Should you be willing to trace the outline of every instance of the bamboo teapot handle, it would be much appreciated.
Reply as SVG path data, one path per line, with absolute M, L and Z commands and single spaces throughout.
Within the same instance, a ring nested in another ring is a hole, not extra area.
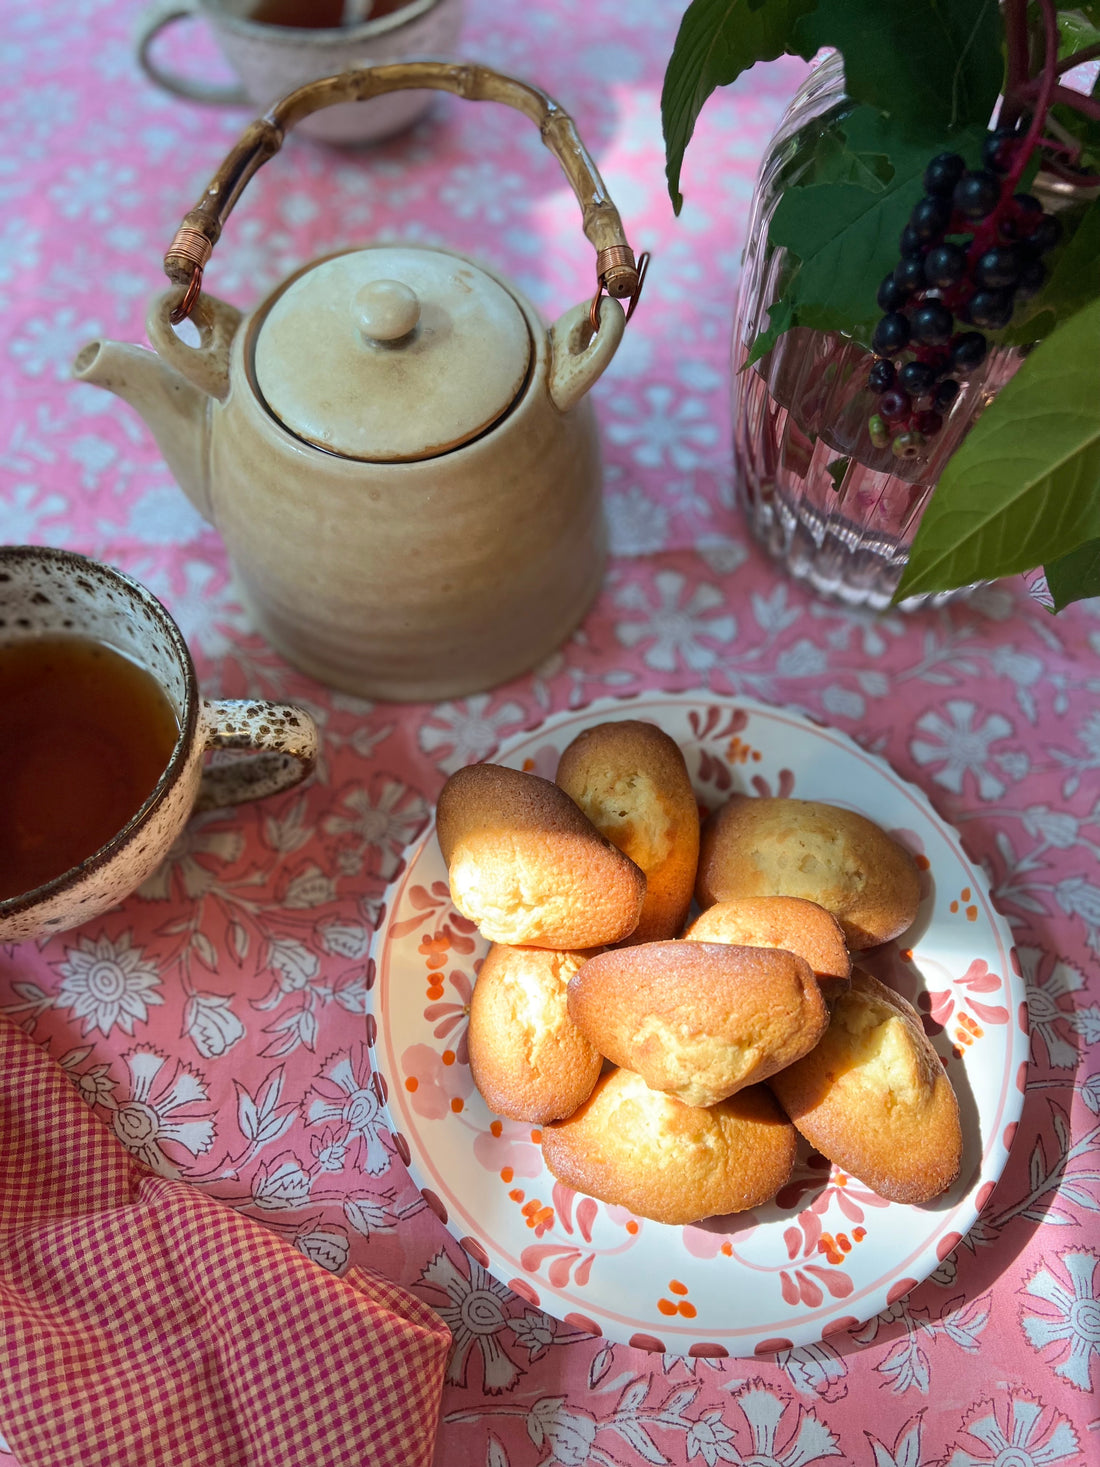
M 601 295 L 629 301 L 628 319 L 639 297 L 647 256 L 637 261 L 624 233 L 621 219 L 569 115 L 542 89 L 476 63 L 409 61 L 355 69 L 307 83 L 278 101 L 248 126 L 176 233 L 164 259 L 165 274 L 182 293 L 170 316 L 175 325 L 190 315 L 200 292 L 203 272 L 227 218 L 249 180 L 280 149 L 287 132 L 302 119 L 330 105 L 367 99 L 401 89 L 445 90 L 470 100 L 500 102 L 521 112 L 538 125 L 543 142 L 558 159 L 580 205 L 584 232 L 596 251 L 597 288 L 591 306 L 591 327 L 598 330 Z

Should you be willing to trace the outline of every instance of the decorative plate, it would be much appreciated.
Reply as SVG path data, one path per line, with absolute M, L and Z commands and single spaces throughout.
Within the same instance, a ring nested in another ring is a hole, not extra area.
M 658 1224 L 574 1192 L 555 1181 L 543 1164 L 537 1129 L 492 1116 L 474 1087 L 466 1059 L 465 1026 L 472 985 L 488 944 L 453 907 L 433 824 L 412 848 L 390 890 L 372 949 L 372 1006 L 367 1022 L 379 1097 L 386 1107 L 395 1145 L 428 1203 L 472 1257 L 524 1299 L 580 1330 L 645 1349 L 689 1356 L 752 1356 L 812 1343 L 863 1323 L 924 1280 L 964 1237 L 1003 1170 L 1023 1102 L 1028 1042 L 1025 994 L 1008 925 L 992 908 L 986 880 L 921 792 L 843 734 L 765 704 L 698 693 L 603 701 L 559 715 L 503 744 L 493 760 L 553 778 L 559 753 L 584 728 L 609 719 L 636 718 L 654 722 L 679 741 L 702 806 L 714 809 L 734 791 L 822 800 L 856 810 L 879 823 L 914 854 L 926 881 L 919 916 L 901 944 L 889 944 L 859 961 L 917 1005 L 959 1095 L 965 1137 L 959 1183 L 929 1206 L 888 1203 L 802 1145 L 791 1180 L 771 1203 L 753 1211 L 682 1228 Z

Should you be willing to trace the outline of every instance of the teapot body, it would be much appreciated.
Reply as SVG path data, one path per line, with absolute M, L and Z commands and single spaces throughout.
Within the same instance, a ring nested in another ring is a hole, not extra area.
M 231 341 L 227 395 L 212 407 L 206 474 L 209 516 L 224 540 L 242 600 L 256 627 L 292 664 L 327 684 L 367 699 L 426 701 L 459 696 L 492 687 L 537 665 L 566 639 L 586 613 L 600 588 L 608 545 L 602 502 L 600 449 L 595 416 L 587 395 L 562 410 L 549 391 L 555 340 L 531 304 L 510 287 L 532 334 L 531 368 L 524 386 L 502 419 L 472 441 L 430 458 L 403 462 L 366 462 L 323 451 L 297 437 L 269 412 L 253 378 L 254 345 L 269 301 L 244 322 Z

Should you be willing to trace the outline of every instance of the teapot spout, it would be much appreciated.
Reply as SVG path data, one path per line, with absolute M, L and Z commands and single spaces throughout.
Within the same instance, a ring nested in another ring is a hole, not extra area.
M 72 376 L 115 393 L 133 407 L 149 427 L 168 466 L 188 498 L 206 519 L 211 519 L 209 464 L 209 447 L 212 398 L 150 350 L 135 345 L 99 340 L 86 344 L 74 358 Z

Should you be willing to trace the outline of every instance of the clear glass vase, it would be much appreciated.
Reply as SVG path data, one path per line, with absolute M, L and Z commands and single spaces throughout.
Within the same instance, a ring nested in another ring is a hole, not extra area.
M 768 324 L 768 309 L 782 296 L 788 264 L 785 250 L 768 246 L 769 224 L 785 188 L 812 178 L 815 164 L 850 105 L 845 99 L 842 58 L 834 53 L 813 71 L 794 97 L 765 154 L 752 203 L 737 300 L 732 356 L 735 476 L 740 499 L 754 535 L 791 575 L 850 605 L 882 609 L 891 603 L 922 514 L 942 469 L 978 415 L 1016 371 L 1024 356 L 1017 348 L 993 348 L 980 368 L 965 378 L 939 432 L 918 458 L 899 460 L 889 448 L 874 449 L 866 426 L 878 403 L 866 383 L 873 355 L 845 335 L 796 327 L 780 336 L 771 352 L 749 367 L 743 366 L 754 339 Z M 958 591 L 906 600 L 905 607 L 933 604 L 963 594 Z

